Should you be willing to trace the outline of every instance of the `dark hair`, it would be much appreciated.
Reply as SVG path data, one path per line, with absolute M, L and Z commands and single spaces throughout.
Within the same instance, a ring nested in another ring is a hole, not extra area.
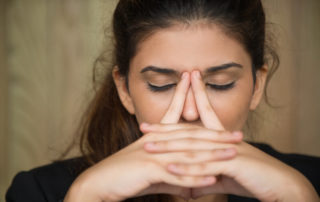
M 112 67 L 117 66 L 121 75 L 127 79 L 131 60 L 136 53 L 137 47 L 139 43 L 158 30 L 181 24 L 189 26 L 200 20 L 209 23 L 213 23 L 217 25 L 229 36 L 241 43 L 252 59 L 252 70 L 254 81 L 255 79 L 256 71 L 261 68 L 265 63 L 272 62 L 269 66 L 269 78 L 278 66 L 278 56 L 268 45 L 266 38 L 266 27 L 265 16 L 262 4 L 260 0 L 120 0 L 115 10 L 113 18 L 113 38 L 114 43 Z M 89 165 L 91 165 L 118 151 L 138 139 L 141 135 L 137 122 L 134 116 L 129 114 L 122 105 L 117 92 L 112 76 L 112 69 L 107 61 L 110 56 L 109 51 L 104 51 L 95 62 L 95 68 L 103 68 L 107 70 L 102 83 L 98 87 L 94 98 L 90 104 L 84 116 L 80 127 L 81 137 L 80 145 L 82 154 L 87 158 Z M 132 201 L 169 201 L 168 196 L 164 196 L 154 195 L 129 200 Z

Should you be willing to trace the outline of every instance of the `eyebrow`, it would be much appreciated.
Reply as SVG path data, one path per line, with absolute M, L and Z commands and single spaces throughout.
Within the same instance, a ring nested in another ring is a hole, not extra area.
M 151 71 L 164 74 L 175 74 L 178 72 L 172 69 L 159 67 L 153 66 L 148 66 L 144 68 L 143 68 L 140 73 L 145 73 L 143 72 Z
M 152 66 L 148 66 L 144 68 L 140 71 L 140 73 L 144 73 L 148 71 L 151 71 L 163 74 L 169 74 L 167 75 L 176 74 L 178 75 L 178 72 L 172 69 L 160 67 Z M 206 74 L 215 72 L 223 70 L 234 67 L 239 68 L 243 68 L 243 66 L 242 65 L 237 63 L 231 62 L 232 63 L 227 63 L 216 66 L 211 67 L 205 70 L 205 72 Z
M 232 63 L 228 63 L 212 67 L 209 68 L 205 70 L 205 73 L 211 73 L 216 72 L 222 70 L 223 70 L 234 67 L 239 68 L 243 68 L 243 66 L 242 65 L 237 63 L 231 62 Z

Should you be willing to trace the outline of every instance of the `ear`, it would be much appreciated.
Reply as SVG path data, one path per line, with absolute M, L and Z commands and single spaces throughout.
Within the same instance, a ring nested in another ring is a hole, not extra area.
M 264 65 L 263 67 L 258 70 L 257 69 L 256 76 L 256 80 L 254 88 L 254 90 L 250 105 L 250 110 L 255 110 L 260 102 L 263 96 L 266 83 L 267 76 L 268 70 L 268 69 L 267 65 Z
M 113 68 L 112 74 L 114 82 L 116 86 L 119 97 L 123 105 L 130 114 L 134 114 L 135 113 L 134 106 L 132 99 L 129 93 L 129 89 L 127 89 L 126 82 L 126 78 L 121 75 L 120 74 L 118 67 L 117 66 Z

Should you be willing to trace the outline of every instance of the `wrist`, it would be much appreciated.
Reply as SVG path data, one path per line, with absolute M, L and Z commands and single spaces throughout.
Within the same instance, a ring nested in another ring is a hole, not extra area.
M 113 202 L 112 197 L 108 197 L 108 196 L 106 192 L 108 191 L 106 190 L 99 191 L 99 189 L 104 186 L 99 186 L 99 180 L 95 180 L 94 174 L 92 177 L 92 173 L 88 170 L 87 170 L 79 176 L 78 177 L 73 183 L 69 189 L 64 200 L 64 202 Z
M 88 201 L 95 202 L 103 202 L 98 198 L 93 196 L 95 195 L 90 192 L 90 188 L 86 182 L 87 181 L 79 180 L 77 179 L 71 186 L 68 191 L 64 200 L 64 202 L 90 202 Z
M 319 197 L 315 189 L 308 179 L 302 174 L 299 171 L 295 170 L 292 176 L 290 178 L 294 180 L 287 180 L 289 181 L 285 184 L 286 190 L 285 192 L 284 190 L 282 197 L 277 201 L 284 202 L 292 202 L 296 201 L 313 202 L 320 202 Z
M 119 201 L 117 196 L 116 195 L 108 194 L 108 189 L 104 186 L 99 183 L 100 180 L 96 180 L 96 175 L 90 175 L 93 173 L 87 170 L 78 177 L 73 183 L 69 189 L 64 200 L 64 202 L 114 202 Z

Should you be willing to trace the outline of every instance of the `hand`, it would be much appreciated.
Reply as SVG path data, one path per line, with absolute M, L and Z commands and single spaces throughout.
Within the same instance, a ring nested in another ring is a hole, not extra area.
M 188 124 L 163 124 L 149 125 L 143 124 L 140 129 L 146 133 L 144 137 L 146 141 L 144 149 L 151 154 L 159 156 L 177 152 L 182 154 L 181 158 L 187 158 L 185 164 L 195 164 L 200 165 L 209 161 L 218 161 L 227 160 L 236 157 L 236 151 L 233 144 L 241 142 L 242 138 L 242 134 L 240 133 L 218 132 L 201 127 Z M 168 184 L 163 183 L 159 184 L 154 184 L 138 195 L 154 194 L 158 193 L 175 195 L 187 199 L 191 198 L 192 190 L 189 188 L 184 188 Z M 163 161 L 167 163 L 163 166 L 167 167 L 176 163 L 178 163 L 182 160 L 178 158 L 173 158 L 168 161 L 167 157 L 165 155 Z M 167 148 L 165 151 L 161 151 L 162 147 Z M 212 148 L 215 147 L 214 150 L 206 148 Z M 172 150 L 168 149 L 170 148 L 175 148 Z M 214 181 L 217 181 L 214 176 Z
M 198 132 L 194 131 L 194 126 L 190 127 L 189 133 L 185 133 L 189 126 L 183 126 L 183 130 L 175 132 L 153 133 L 146 134 L 140 139 L 111 156 L 105 159 L 88 169 L 79 176 L 72 185 L 67 194 L 65 201 L 92 201 L 121 201 L 131 197 L 154 193 L 164 193 L 176 195 L 186 198 L 190 198 L 190 187 L 201 187 L 213 184 L 217 179 L 213 176 L 180 176 L 170 173 L 166 168 L 171 162 L 183 164 L 192 163 L 203 163 L 209 161 L 219 161 L 229 159 L 234 157 L 236 153 L 227 149 L 233 146 L 232 143 L 241 141 L 242 139 L 227 132 L 204 131 L 202 130 Z M 171 142 L 176 140 L 187 141 L 198 133 L 198 141 L 206 144 L 208 138 L 214 142 L 221 142 L 220 149 L 205 151 L 195 151 L 191 149 L 187 149 L 183 151 L 167 152 L 158 154 L 147 152 L 144 150 L 153 146 L 147 143 L 163 140 Z M 189 74 L 186 74 L 178 85 L 172 102 L 166 114 L 160 123 L 166 123 L 169 128 L 168 123 L 174 123 L 179 120 L 186 94 L 190 85 L 190 79 Z M 147 126 L 141 125 L 142 130 Z
M 301 173 L 250 145 L 244 142 L 233 145 L 238 154 L 229 160 L 219 161 L 209 161 L 199 164 L 198 162 L 188 163 L 176 163 L 168 165 L 168 170 L 174 174 L 181 176 L 217 176 L 218 180 L 213 185 L 205 187 L 192 189 L 192 197 L 195 198 L 205 195 L 219 193 L 232 194 L 250 197 L 254 197 L 263 201 L 319 201 L 318 197 L 314 189 L 310 183 Z M 192 86 L 196 99 L 197 106 L 203 123 L 205 127 L 218 130 L 223 130 L 222 125 L 211 107 L 204 90 L 204 86 L 198 74 L 194 73 L 192 77 Z M 153 143 L 154 147 L 145 149 L 151 153 L 163 153 L 188 150 L 191 148 L 195 151 L 211 150 L 220 149 L 225 144 L 215 141 L 206 143 L 199 141 L 193 141 L 191 145 L 190 142 L 178 140 L 174 141 L 167 141 L 161 140 Z M 170 126 L 162 125 L 158 125 L 149 127 L 149 131 L 156 132 L 165 132 L 169 133 L 183 128 L 179 124 Z M 198 138 L 198 134 L 193 136 Z

